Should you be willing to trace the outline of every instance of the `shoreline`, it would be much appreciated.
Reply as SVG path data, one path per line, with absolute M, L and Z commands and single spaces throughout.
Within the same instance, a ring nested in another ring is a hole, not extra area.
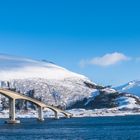
M 68 110 L 66 111 L 73 114 L 73 118 L 91 117 L 114 117 L 136 115 L 140 115 L 140 112 L 136 112 L 132 110 L 122 111 L 118 110 L 115 108 L 111 109 L 96 109 L 92 110 L 80 109 L 76 109 Z M 35 110 L 31 110 L 27 111 L 20 111 L 16 112 L 16 118 L 37 118 L 38 116 L 37 111 Z M 0 111 L 0 118 L 8 118 L 9 116 L 9 111 L 7 110 L 2 110 L 4 111 Z M 54 113 L 51 111 L 45 111 L 44 114 L 44 118 L 52 118 L 54 117 Z M 61 115 L 60 113 L 58 114 L 60 118 L 63 117 L 64 117 L 62 113 Z

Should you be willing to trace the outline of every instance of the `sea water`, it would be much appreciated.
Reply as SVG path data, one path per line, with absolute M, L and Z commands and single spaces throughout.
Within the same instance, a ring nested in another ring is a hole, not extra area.
M 43 122 L 39 122 L 34 119 L 21 119 L 21 124 L 10 125 L 8 124 L 4 124 L 4 119 L 0 119 L 0 140 L 140 140 L 140 116 L 124 116 L 120 117 L 96 117 L 90 118 L 92 117 L 81 118 L 61 119 L 57 120 L 51 119 L 47 119 Z

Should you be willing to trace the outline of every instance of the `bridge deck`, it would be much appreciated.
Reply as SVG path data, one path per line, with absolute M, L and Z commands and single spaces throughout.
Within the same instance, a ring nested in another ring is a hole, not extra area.
M 67 112 L 57 108 L 53 106 L 48 105 L 38 100 L 27 96 L 22 94 L 20 94 L 16 92 L 5 89 L 1 89 L 0 87 L 0 94 L 1 94 L 9 98 L 17 100 L 15 99 L 21 99 L 29 101 L 37 105 L 38 106 L 42 107 L 43 108 L 48 108 L 56 112 L 58 112 L 62 113 L 66 115 L 73 115 Z

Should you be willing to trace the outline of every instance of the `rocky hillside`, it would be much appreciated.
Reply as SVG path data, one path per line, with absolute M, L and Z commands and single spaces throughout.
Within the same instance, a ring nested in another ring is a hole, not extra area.
M 89 98 L 84 98 L 83 100 L 79 101 L 78 101 L 72 105 L 70 109 L 78 108 L 91 109 L 101 109 L 106 108 L 110 109 L 111 108 L 115 108 L 119 110 L 126 111 L 130 110 L 134 110 L 138 112 L 140 111 L 140 98 L 131 94 L 127 93 L 122 93 L 117 91 L 113 89 L 107 88 L 103 89 L 100 89 L 93 93 L 93 96 Z

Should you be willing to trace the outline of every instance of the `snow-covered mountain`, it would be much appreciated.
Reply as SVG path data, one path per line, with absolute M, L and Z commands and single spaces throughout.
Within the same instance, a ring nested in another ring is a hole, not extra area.
M 117 88 L 120 92 L 114 89 L 108 87 L 104 87 L 96 84 L 91 81 L 86 77 L 82 75 L 72 72 L 66 69 L 56 65 L 48 61 L 39 61 L 25 58 L 6 55 L 0 54 L 0 88 L 9 88 L 16 91 L 38 99 L 48 104 L 57 106 L 68 109 L 81 108 L 94 110 L 95 109 L 100 109 L 107 108 L 107 110 L 111 108 L 118 110 L 122 109 L 127 110 L 129 109 L 139 111 L 140 107 L 140 102 L 139 97 L 130 94 L 124 93 L 120 93 L 133 87 L 139 87 L 139 82 L 132 82 L 126 85 Z M 0 108 L 8 108 L 8 103 L 2 95 L 0 95 L 1 101 Z M 32 104 L 25 104 L 25 102 L 18 101 L 21 103 L 17 103 L 18 108 L 28 107 L 33 108 Z
M 138 80 L 133 80 L 135 81 L 128 82 L 128 83 L 118 87 L 116 89 L 121 92 L 125 92 L 133 94 L 140 97 L 140 81 Z
M 45 61 L 38 61 L 25 58 L 11 56 L 5 55 L 0 55 L 0 79 L 3 80 L 19 79 L 32 78 L 42 78 L 58 80 L 62 80 L 66 78 L 70 78 L 83 79 L 89 79 L 85 77 L 85 76 L 77 74 L 67 70 L 67 69 L 60 67 L 52 63 Z
M 25 58 L 6 55 L 1 54 L 0 57 L 0 87 L 4 88 L 9 87 L 15 89 L 20 92 L 26 94 L 29 90 L 34 90 L 34 96 L 40 99 L 40 98 L 45 102 L 49 104 L 64 106 L 71 104 L 76 101 L 91 96 L 91 93 L 96 89 L 92 88 L 97 84 L 91 82 L 87 77 L 72 72 L 66 69 L 49 62 L 45 61 L 38 61 L 30 59 Z
M 93 93 L 92 97 L 86 98 L 81 101 L 77 102 L 74 104 L 73 104 L 72 108 L 79 108 L 94 109 L 113 108 L 121 110 L 131 110 L 135 109 L 136 110 L 140 110 L 140 98 L 137 96 L 135 96 L 131 94 L 118 92 L 119 91 L 112 89 L 106 88 L 104 89 L 100 89 Z

